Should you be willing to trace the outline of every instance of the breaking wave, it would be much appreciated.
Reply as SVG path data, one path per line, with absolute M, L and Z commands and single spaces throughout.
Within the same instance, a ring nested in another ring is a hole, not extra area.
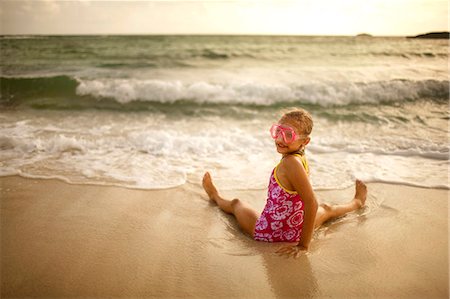
M 96 100 L 91 102 L 94 108 L 102 108 L 99 100 L 111 100 L 124 105 L 134 102 L 169 104 L 185 101 L 195 104 L 219 104 L 269 106 L 283 104 L 309 104 L 323 106 L 343 106 L 351 104 L 372 104 L 419 100 L 426 99 L 436 101 L 447 101 L 449 97 L 449 80 L 421 80 L 417 81 L 400 79 L 387 81 L 357 82 L 335 81 L 336 82 L 268 84 L 256 82 L 234 83 L 229 82 L 217 83 L 202 81 L 188 83 L 177 80 L 153 80 L 108 78 L 102 79 L 83 79 L 61 75 L 63 76 L 22 78 L 12 77 L 0 77 L 1 97 L 0 103 L 4 105 L 20 104 L 45 100 L 48 104 L 47 108 L 52 108 L 52 104 L 59 105 L 62 100 L 68 109 L 78 106 L 82 100 Z

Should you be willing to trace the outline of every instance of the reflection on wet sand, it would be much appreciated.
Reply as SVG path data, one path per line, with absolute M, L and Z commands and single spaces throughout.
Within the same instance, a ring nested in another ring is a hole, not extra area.
M 264 265 L 267 271 L 267 277 L 276 298 L 316 298 L 318 294 L 318 284 L 315 276 L 314 275 L 308 255 L 301 256 L 297 259 L 291 258 L 286 258 L 273 254 L 264 254 L 263 257 Z

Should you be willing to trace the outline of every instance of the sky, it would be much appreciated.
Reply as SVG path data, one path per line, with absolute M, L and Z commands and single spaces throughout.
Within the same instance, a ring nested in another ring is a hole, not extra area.
M 353 35 L 364 33 L 380 36 L 397 36 L 414 35 L 434 31 L 448 31 L 448 0 L 275 0 L 271 1 L 259 0 L 189 0 L 161 0 L 157 1 L 135 0 L 0 0 L 0 34 L 177 34 L 260 34 L 303 35 Z

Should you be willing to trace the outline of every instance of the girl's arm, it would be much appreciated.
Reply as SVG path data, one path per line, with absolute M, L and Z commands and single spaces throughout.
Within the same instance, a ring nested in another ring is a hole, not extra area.
M 303 247 L 306 251 L 308 249 L 313 235 L 315 220 L 318 207 L 318 203 L 315 196 L 307 174 L 301 162 L 294 156 L 288 156 L 284 158 L 285 162 L 286 177 L 300 196 L 303 201 L 304 207 L 303 227 L 302 229 L 301 238 L 298 244 L 299 247 Z

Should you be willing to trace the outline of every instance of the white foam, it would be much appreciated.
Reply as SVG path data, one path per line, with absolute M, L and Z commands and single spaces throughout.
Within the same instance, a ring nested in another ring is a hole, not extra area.
M 300 102 L 324 105 L 345 105 L 351 103 L 369 103 L 392 102 L 425 98 L 441 98 L 448 94 L 448 81 L 427 80 L 423 81 L 401 80 L 379 81 L 372 82 L 332 81 L 324 80 L 317 82 L 281 82 L 275 83 L 259 82 L 247 82 L 225 81 L 217 83 L 203 81 L 187 82 L 176 80 L 114 79 L 110 79 L 78 80 L 80 84 L 77 88 L 77 94 L 84 96 L 88 95 L 98 98 L 111 98 L 123 104 L 135 101 L 143 101 L 165 103 L 172 103 L 182 100 L 189 100 L 199 103 L 219 103 L 269 105 L 282 102 Z
M 78 139 L 74 137 L 67 137 L 64 135 L 58 135 L 57 137 L 53 139 L 48 143 L 46 143 L 47 147 L 47 151 L 54 153 L 77 152 L 83 153 L 85 150 L 85 143 L 82 139 Z M 41 144 L 41 148 L 42 146 L 42 142 L 40 142 Z
M 1 176 L 18 174 L 22 176 L 63 179 L 68 182 L 113 185 L 145 189 L 166 188 L 181 185 L 187 182 L 199 184 L 204 171 L 211 171 L 220 189 L 261 189 L 267 187 L 269 174 L 280 158 L 267 131 L 270 121 L 255 117 L 251 120 L 210 117 L 175 119 L 166 119 L 160 115 L 105 112 L 99 113 L 72 113 L 68 112 L 52 118 L 38 118 L 25 122 L 16 119 L 17 115 L 6 115 L 0 128 L 0 150 Z M 448 147 L 441 135 L 417 138 L 428 131 L 413 131 L 413 137 L 391 138 L 374 126 L 372 131 L 365 131 L 355 123 L 337 127 L 318 118 L 317 122 L 322 126 L 313 135 L 307 153 L 311 166 L 311 177 L 314 187 L 324 189 L 350 187 L 355 178 L 428 187 L 448 187 Z M 365 132 L 367 137 L 361 136 L 360 132 Z

